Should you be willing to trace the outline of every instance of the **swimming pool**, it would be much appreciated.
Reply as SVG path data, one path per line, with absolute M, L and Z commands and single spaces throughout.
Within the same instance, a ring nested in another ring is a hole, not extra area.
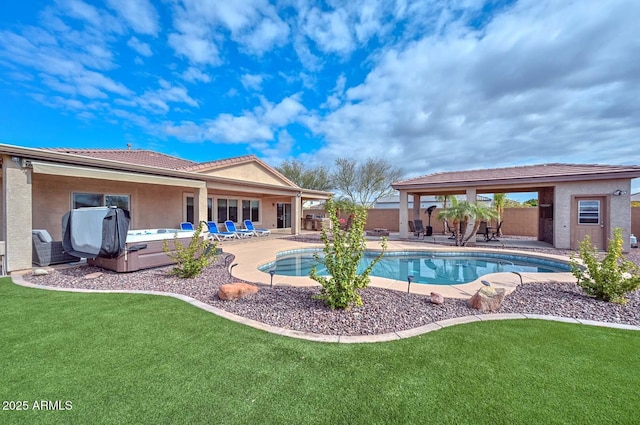
M 547 273 L 572 271 L 569 264 L 562 261 L 539 257 L 502 253 L 471 251 L 465 252 L 407 251 L 390 252 L 386 251 L 382 260 L 375 265 L 370 275 L 404 281 L 409 275 L 413 275 L 413 283 L 441 285 L 453 285 L 471 282 L 487 274 L 502 272 L 530 272 Z M 278 253 L 275 260 L 257 268 L 267 273 L 274 269 L 276 275 L 295 276 L 308 276 L 313 264 L 318 264 L 318 275 L 328 275 L 323 263 L 315 261 L 315 255 L 322 257 L 322 249 L 300 249 Z M 359 266 L 359 272 L 365 269 L 379 253 L 367 250 Z

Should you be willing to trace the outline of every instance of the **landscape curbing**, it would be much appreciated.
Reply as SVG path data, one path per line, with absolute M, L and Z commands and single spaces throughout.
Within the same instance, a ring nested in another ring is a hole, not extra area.
M 640 331 L 640 326 L 613 323 L 536 314 L 518 313 L 471 315 L 439 321 L 411 329 L 376 335 L 332 335 L 314 334 L 276 327 L 231 313 L 185 295 L 168 292 L 140 290 L 98 290 L 75 288 L 61 288 L 35 284 L 25 281 L 22 274 L 11 273 L 10 277 L 13 283 L 20 286 L 31 288 L 66 292 L 85 293 L 119 293 L 157 295 L 176 298 L 201 309 L 229 320 L 277 335 L 317 342 L 340 343 L 350 344 L 357 343 L 371 343 L 395 341 L 402 339 L 418 336 L 451 326 L 475 322 L 497 320 L 537 319 L 619 329 Z

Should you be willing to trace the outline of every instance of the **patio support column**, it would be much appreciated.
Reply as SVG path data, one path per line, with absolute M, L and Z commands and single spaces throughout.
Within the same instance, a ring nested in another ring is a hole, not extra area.
M 292 214 L 291 221 L 291 234 L 296 235 L 300 234 L 301 228 L 302 201 L 301 193 L 300 192 L 295 196 L 291 197 L 291 203 L 292 207 L 291 216 Z
M 408 192 L 400 190 L 399 195 L 399 230 L 401 238 L 407 238 L 408 236 Z
M 2 173 L 3 213 L 2 234 L 0 238 L 6 240 L 6 263 L 8 272 L 32 268 L 32 241 L 31 237 L 32 225 L 32 197 L 31 170 L 12 160 L 13 157 L 19 161 L 23 159 L 9 156 L 2 156 Z
M 420 201 L 422 194 L 420 193 L 414 193 L 413 196 L 413 219 L 420 219 L 420 205 L 421 205 Z
M 208 216 L 207 194 L 208 196 L 207 188 L 205 183 L 203 183 L 203 186 L 195 189 L 194 198 L 194 225 L 196 226 L 203 221 L 208 221 Z
M 474 188 L 467 188 L 466 191 L 466 198 L 469 203 L 475 204 L 477 201 L 477 196 L 476 189 Z M 470 218 L 467 228 L 466 233 L 471 232 L 475 224 L 475 220 L 474 218 Z

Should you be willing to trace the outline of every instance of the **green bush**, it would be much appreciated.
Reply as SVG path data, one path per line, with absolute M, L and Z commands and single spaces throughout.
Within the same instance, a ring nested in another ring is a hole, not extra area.
M 201 238 L 202 227 L 200 225 L 195 231 L 190 243 L 185 248 L 178 239 L 178 233 L 175 234 L 173 243 L 175 252 L 170 249 L 168 241 L 166 239 L 163 244 L 163 251 L 176 262 L 176 266 L 168 273 L 183 278 L 192 278 L 201 274 L 205 267 L 215 260 L 217 256 L 216 247 L 216 243 L 207 238 Z
M 609 248 L 602 261 L 599 260 L 598 251 L 592 244 L 588 235 L 580 244 L 579 253 L 584 266 L 580 265 L 573 255 L 571 260 L 572 274 L 577 278 L 579 286 L 589 295 L 601 300 L 623 304 L 627 302 L 625 294 L 640 288 L 640 269 L 632 262 L 622 257 L 622 231 L 619 227 L 614 232 L 614 239 L 609 241 Z
M 317 275 L 317 270 L 315 265 L 310 272 L 310 278 L 322 284 L 321 293 L 313 298 L 324 300 L 325 305 L 333 309 L 344 309 L 362 305 L 362 300 L 358 292 L 359 289 L 367 287 L 370 281 L 369 275 L 373 267 L 381 258 L 387 246 L 385 237 L 382 240 L 382 251 L 363 272 L 358 273 L 358 266 L 366 248 L 366 240 L 364 236 L 364 227 L 367 216 L 367 211 L 364 207 L 352 205 L 347 212 L 352 213 L 351 226 L 349 230 L 341 230 L 336 203 L 331 199 L 326 202 L 325 209 L 331 221 L 331 229 L 323 228 L 321 237 L 324 244 L 324 257 L 322 261 L 316 254 L 316 260 L 324 264 L 329 274 L 327 277 Z

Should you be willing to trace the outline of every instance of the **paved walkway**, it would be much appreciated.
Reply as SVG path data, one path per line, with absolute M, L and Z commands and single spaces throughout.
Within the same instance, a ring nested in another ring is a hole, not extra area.
M 235 255 L 234 263 L 238 265 L 232 268 L 232 275 L 236 278 L 255 283 L 270 284 L 270 274 L 258 270 L 258 266 L 274 261 L 278 252 L 302 249 L 317 248 L 322 248 L 324 245 L 274 238 L 261 238 L 245 243 L 236 243 L 222 244 L 224 251 Z M 505 288 L 509 294 L 521 283 L 518 275 L 510 272 L 488 274 L 466 284 L 450 285 L 411 284 L 411 293 L 428 295 L 432 292 L 437 292 L 448 298 L 470 298 L 482 285 L 481 280 L 488 280 L 495 288 Z M 495 249 L 484 247 L 465 248 L 435 244 L 428 242 L 416 241 L 388 240 L 388 251 L 418 251 L 422 250 L 450 252 L 473 249 L 477 251 L 498 252 L 503 254 L 532 255 L 538 257 L 544 257 L 556 260 L 567 261 L 567 257 L 527 252 L 510 249 Z M 570 273 L 521 273 L 523 283 L 544 281 L 575 282 L 575 277 Z M 292 286 L 317 286 L 317 283 L 307 276 L 298 277 L 273 275 L 273 285 L 285 284 Z M 379 277 L 371 276 L 371 286 L 402 291 L 407 291 L 407 281 L 401 281 Z M 367 249 L 380 249 L 379 241 L 367 241 Z M 539 241 L 531 241 L 523 240 L 522 244 L 531 244 Z

